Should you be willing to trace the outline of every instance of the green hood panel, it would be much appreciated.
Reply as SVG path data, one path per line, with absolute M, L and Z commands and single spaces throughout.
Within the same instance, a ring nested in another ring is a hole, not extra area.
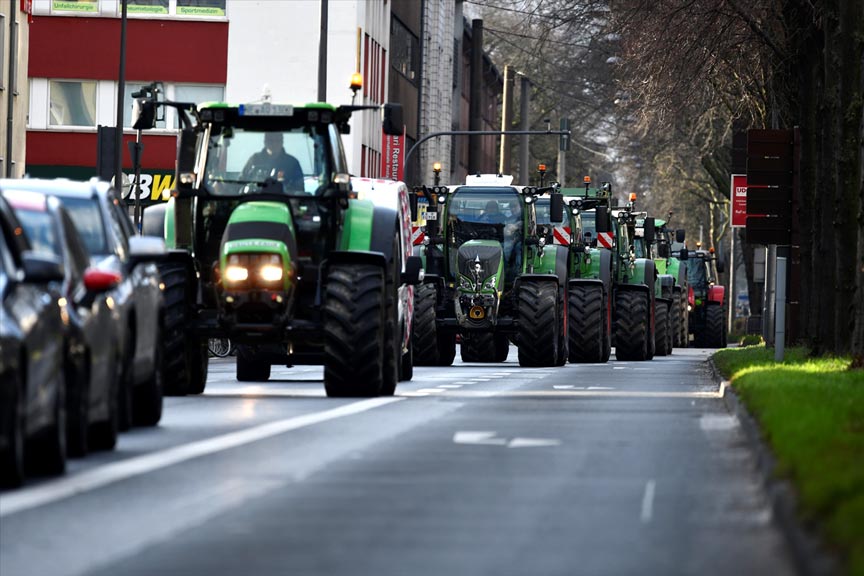
M 293 228 L 293 223 L 289 207 L 285 204 L 278 202 L 247 202 L 239 205 L 232 213 L 229 219 L 228 223 L 233 224 L 245 222 L 269 222 L 285 224 Z

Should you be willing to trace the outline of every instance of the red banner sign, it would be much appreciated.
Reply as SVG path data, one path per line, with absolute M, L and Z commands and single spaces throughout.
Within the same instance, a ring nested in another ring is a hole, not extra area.
M 382 178 L 403 181 L 404 177 L 405 134 L 403 130 L 403 135 L 390 135 L 384 134 L 382 144 L 382 161 L 381 172 Z
M 731 175 L 731 188 L 730 192 L 731 204 L 731 227 L 745 227 L 747 219 L 747 175 Z

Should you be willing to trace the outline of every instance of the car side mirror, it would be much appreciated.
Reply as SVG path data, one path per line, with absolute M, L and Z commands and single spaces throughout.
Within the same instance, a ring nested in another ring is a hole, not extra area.
M 129 238 L 128 259 L 133 266 L 138 263 L 148 261 L 158 261 L 168 256 L 164 239 L 157 236 L 133 236 Z
M 716 268 L 718 273 L 722 274 L 725 273 L 725 262 L 721 260 L 718 259 L 716 263 Z
M 105 292 L 114 288 L 121 282 L 122 278 L 118 273 L 109 271 L 101 270 L 94 268 L 88 268 L 83 275 L 83 281 L 84 285 L 89 292 L 96 293 L 100 293 Z
M 423 280 L 425 275 L 422 266 L 422 258 L 419 256 L 410 256 L 406 259 L 405 266 L 405 270 L 401 276 L 401 284 L 414 285 L 420 284 Z
M 60 282 L 64 280 L 65 275 L 63 265 L 57 258 L 41 254 L 37 254 L 32 252 L 28 252 L 22 255 L 24 276 L 23 282 L 30 284 L 44 284 L 52 282 Z
M 404 133 L 403 110 L 401 104 L 395 103 L 385 103 L 382 108 L 382 130 L 385 135 L 401 135 Z
M 409 195 L 410 219 L 413 223 L 417 220 L 418 214 L 418 198 L 416 192 L 410 192 Z
M 676 230 L 676 242 L 680 243 L 684 243 L 685 241 L 685 230 L 683 229 L 680 229 Z

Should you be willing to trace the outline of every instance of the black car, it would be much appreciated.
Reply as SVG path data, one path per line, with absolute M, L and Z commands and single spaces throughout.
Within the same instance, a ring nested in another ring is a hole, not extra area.
M 64 278 L 59 290 L 65 301 L 69 327 L 66 344 L 67 390 L 67 445 L 70 456 L 83 456 L 88 452 L 91 438 L 95 447 L 111 449 L 116 445 L 118 429 L 118 387 L 121 383 L 123 366 L 120 345 L 122 334 L 118 313 L 108 293 L 122 280 L 119 274 L 90 268 L 90 257 L 69 215 L 57 199 L 37 192 L 16 190 L 14 181 L 6 181 L 2 193 L 15 212 L 35 252 L 55 257 L 64 265 Z
M 0 196 L 0 482 L 6 486 L 19 486 L 24 480 L 24 456 L 48 474 L 63 474 L 66 464 L 66 384 L 64 361 L 66 326 L 64 320 L 65 313 L 61 295 L 50 286 L 63 280 L 63 269 L 57 259 L 32 253 L 22 227 L 5 201 Z
M 141 425 L 156 425 L 161 418 L 163 402 L 162 373 L 162 345 L 160 333 L 164 311 L 161 279 L 155 261 L 166 255 L 164 240 L 156 237 L 136 236 L 128 215 L 120 205 L 118 196 L 108 184 L 94 179 L 87 182 L 78 182 L 61 179 L 27 179 L 14 181 L 16 189 L 39 192 L 57 197 L 69 213 L 89 253 L 92 267 L 107 273 L 120 274 L 120 282 L 106 293 L 114 304 L 123 331 L 120 340 L 123 362 L 123 376 L 118 399 L 120 429 L 126 429 L 134 422 Z M 11 181 L 0 181 L 0 189 Z

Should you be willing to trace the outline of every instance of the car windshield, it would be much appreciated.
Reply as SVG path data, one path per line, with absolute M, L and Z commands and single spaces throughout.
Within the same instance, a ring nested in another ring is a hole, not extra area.
M 330 165 L 326 124 L 268 132 L 247 130 L 235 127 L 223 127 L 214 130 L 209 142 L 205 174 L 205 185 L 212 194 L 222 196 L 234 196 L 243 194 L 274 191 L 292 195 L 320 195 L 330 180 L 332 169 Z
M 105 255 L 109 253 L 103 221 L 97 198 L 77 198 L 60 196 L 59 198 L 69 214 L 90 255 Z
M 521 203 L 518 193 L 514 188 L 484 188 L 461 187 L 456 190 L 448 203 L 447 212 L 449 232 L 448 236 L 451 247 L 451 266 L 455 269 L 456 249 L 467 241 L 475 239 L 494 240 L 502 243 L 503 254 L 508 277 L 514 277 L 521 265 L 521 234 L 523 218 Z
M 38 211 L 23 209 L 17 209 L 16 214 L 31 244 L 33 251 L 44 255 L 55 256 L 62 256 L 62 252 L 58 235 L 50 214 L 44 211 Z

